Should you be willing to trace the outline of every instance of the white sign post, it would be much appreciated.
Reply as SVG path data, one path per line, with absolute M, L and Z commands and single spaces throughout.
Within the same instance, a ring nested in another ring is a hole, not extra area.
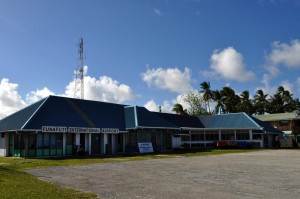
M 148 143 L 138 143 L 139 151 L 141 153 L 152 153 L 154 152 L 153 147 L 151 142 L 146 142 Z

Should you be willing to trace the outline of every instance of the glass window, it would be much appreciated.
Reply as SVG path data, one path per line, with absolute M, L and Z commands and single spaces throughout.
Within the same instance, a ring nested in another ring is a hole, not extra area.
M 245 130 L 241 131 L 237 131 L 236 134 L 237 140 L 249 140 L 250 138 L 249 132 Z
M 56 148 L 56 134 L 50 134 L 50 148 Z
M 56 135 L 56 139 L 57 137 L 56 144 L 57 144 L 56 147 L 59 148 L 63 148 L 63 134 L 61 133 L 57 134 Z
M 28 148 L 31 149 L 35 149 L 36 147 L 36 134 L 29 134 L 28 137 Z
M 67 133 L 66 136 L 66 144 L 68 145 L 72 145 L 73 143 L 73 134 L 69 133 Z
M 207 141 L 210 141 L 219 140 L 219 133 L 214 131 L 207 131 L 205 137 Z
M 295 120 L 294 123 L 295 126 L 300 127 L 300 120 Z
M 280 126 L 288 126 L 289 122 L 287 121 L 280 121 Z
M 42 149 L 43 147 L 43 134 L 37 134 L 37 147 L 38 149 Z
M 138 142 L 151 142 L 151 132 L 149 131 L 139 131 L 138 134 Z
M 192 134 L 191 137 L 191 141 L 204 141 L 204 134 Z
M 43 134 L 44 136 L 43 135 L 44 139 L 44 148 L 49 148 L 49 138 L 50 140 L 49 135 L 50 134 L 47 133 Z
M 181 141 L 190 141 L 190 136 L 189 135 L 185 136 L 187 135 L 181 135 Z
M 260 134 L 253 134 L 253 140 L 261 140 L 262 139 L 262 135 Z
M 24 149 L 24 142 L 23 135 L 21 134 L 15 134 L 14 143 L 14 148 L 17 149 Z
M 235 140 L 234 132 L 232 131 L 222 131 L 221 134 L 221 140 Z

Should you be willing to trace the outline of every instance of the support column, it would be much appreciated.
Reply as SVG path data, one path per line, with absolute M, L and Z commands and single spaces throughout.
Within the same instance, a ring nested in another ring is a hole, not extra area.
M 221 130 L 219 130 L 219 141 L 223 140 L 222 139 L 221 134 Z
M 126 133 L 122 133 L 121 136 L 122 134 L 122 138 L 123 144 L 122 142 L 123 146 L 123 154 L 125 151 L 126 142 L 125 144 L 126 141 Z
M 116 134 L 111 134 L 111 148 L 112 154 L 115 154 L 116 152 L 116 146 L 115 148 L 116 144 Z
M 80 133 L 76 133 L 75 138 L 75 144 L 79 146 L 80 144 Z
M 249 130 L 249 140 L 252 141 L 253 139 L 253 134 L 252 130 Z
M 103 154 L 106 154 L 107 150 L 106 152 L 106 144 L 109 144 L 107 143 L 108 139 L 107 134 L 103 134 L 104 138 L 103 136 L 104 140 L 103 138 Z
M 65 151 L 66 153 L 66 133 L 63 133 L 63 156 L 67 155 L 66 154 Z
M 235 129 L 234 131 L 234 140 L 236 141 L 237 140 L 236 131 Z
M 91 155 L 91 137 L 92 137 L 90 132 L 88 135 L 88 154 Z
M 204 148 L 206 148 L 206 131 L 204 131 Z
M 191 131 L 189 131 L 190 140 L 189 147 L 191 150 Z

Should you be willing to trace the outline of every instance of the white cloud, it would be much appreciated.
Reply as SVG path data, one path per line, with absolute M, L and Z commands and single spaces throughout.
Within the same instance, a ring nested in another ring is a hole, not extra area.
M 153 111 L 158 112 L 159 110 L 159 106 L 161 106 L 161 109 L 163 113 L 175 113 L 173 112 L 172 112 L 173 106 L 178 103 L 182 105 L 183 107 L 183 109 L 188 109 L 190 107 L 187 103 L 183 101 L 183 97 L 187 94 L 181 94 L 183 95 L 179 95 L 174 99 L 170 100 L 166 100 L 161 104 L 157 104 L 154 100 L 150 100 L 143 106 L 146 108 L 150 111 Z
M 154 100 L 150 100 L 143 106 L 150 111 L 153 111 L 158 112 L 159 110 L 159 106 Z
M 22 100 L 20 95 L 17 90 L 18 88 L 18 84 L 12 83 L 9 82 L 9 79 L 3 78 L 0 83 L 0 119 L 21 109 L 25 107 L 27 104 Z
M 300 69 L 300 40 L 292 40 L 290 44 L 282 43 L 278 41 L 273 42 L 272 45 L 272 49 L 271 53 L 267 56 L 268 65 L 270 65 L 270 67 L 273 67 L 281 64 L 287 67 Z
M 280 73 L 279 67 L 284 66 L 289 68 L 300 69 L 300 40 L 292 40 L 289 44 L 285 43 L 281 43 L 278 41 L 273 42 L 271 46 L 271 51 L 270 53 L 266 55 L 266 59 L 265 68 L 267 72 L 263 75 L 263 79 L 262 82 L 265 86 L 263 91 L 267 93 L 274 94 L 278 88 L 274 87 L 270 87 L 269 83 L 272 78 L 277 77 Z M 281 84 L 286 88 L 286 87 L 292 90 L 294 86 L 287 81 L 283 81 Z
M 37 89 L 36 91 L 32 91 L 26 95 L 26 100 L 28 104 L 31 104 L 44 98 L 49 96 L 50 95 L 55 95 L 55 93 L 51 91 L 46 87 L 42 88 L 44 89 Z
M 84 99 L 99 101 L 102 101 L 116 103 L 121 103 L 128 100 L 132 100 L 136 98 L 137 96 L 133 94 L 133 93 L 130 87 L 124 84 L 121 84 L 117 81 L 107 76 L 103 76 L 99 77 L 99 79 L 94 78 L 94 77 L 87 76 L 85 77 L 84 78 Z M 75 88 L 74 81 L 71 81 L 66 87 L 65 95 L 69 97 L 74 97 L 74 90 Z
M 217 78 L 220 76 L 226 79 L 240 81 L 240 82 L 251 81 L 255 79 L 256 78 L 255 74 L 251 71 L 247 71 L 244 63 L 243 62 L 243 58 L 242 54 L 238 52 L 232 47 L 229 47 L 222 50 L 215 50 L 212 55 L 211 58 L 211 71 L 206 71 L 202 72 L 203 75 L 212 77 Z
M 164 113 L 172 113 L 172 110 L 173 106 L 172 102 L 171 102 L 167 100 L 164 101 L 162 105 L 158 104 L 153 100 L 150 100 L 143 106 L 150 111 L 157 112 L 159 112 L 159 106 L 161 107 L 161 111 Z
M 288 92 L 293 93 L 293 84 L 292 84 L 287 80 L 283 81 L 282 81 L 280 85 L 284 87 L 284 89 L 290 91 Z
M 26 96 L 26 102 L 22 100 L 22 98 L 19 94 L 17 90 L 18 88 L 18 84 L 10 83 L 8 79 L 5 78 L 1 80 L 0 87 L 0 119 L 10 114 L 23 108 L 29 104 L 31 104 L 37 101 L 50 95 L 54 95 L 65 96 L 73 98 L 74 94 L 75 85 L 74 81 L 70 82 L 67 86 L 64 94 L 56 94 L 48 88 L 46 87 L 29 92 Z M 134 94 L 129 85 L 121 84 L 117 81 L 111 78 L 106 76 L 102 76 L 98 79 L 88 76 L 84 76 L 84 88 L 85 94 L 84 98 L 88 100 L 102 101 L 106 102 L 119 103 L 123 103 L 124 101 L 136 99 L 138 96 Z M 84 68 L 84 74 L 87 74 L 88 67 L 86 65 Z
M 156 68 L 158 69 L 149 69 L 144 73 L 142 73 L 142 79 L 146 82 L 147 82 L 148 86 L 155 86 L 158 88 L 170 91 L 175 93 L 179 93 L 180 94 L 185 93 L 192 89 L 192 87 L 190 83 L 191 79 L 190 74 L 190 70 L 187 68 L 184 69 L 184 72 L 182 72 L 177 68 L 169 68 L 165 69 L 161 68 Z

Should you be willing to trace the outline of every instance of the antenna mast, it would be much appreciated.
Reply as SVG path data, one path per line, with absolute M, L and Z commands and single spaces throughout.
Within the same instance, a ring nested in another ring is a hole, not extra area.
M 83 38 L 80 38 L 80 40 L 78 46 L 78 64 L 77 68 L 75 72 L 75 83 L 74 98 L 84 99 L 84 67 L 83 69 L 84 65 L 83 60 L 84 59 L 83 54 Z

